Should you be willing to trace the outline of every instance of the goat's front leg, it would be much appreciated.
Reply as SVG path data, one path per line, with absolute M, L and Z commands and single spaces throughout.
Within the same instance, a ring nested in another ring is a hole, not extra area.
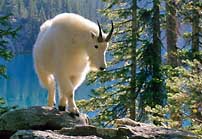
M 70 79 L 64 76 L 59 76 L 57 77 L 59 88 L 60 94 L 60 98 L 59 109 L 64 111 L 66 108 L 66 104 L 68 101 L 68 108 L 69 112 L 77 115 L 79 114 L 78 108 L 76 106 L 74 99 L 74 87 Z
M 67 101 L 66 96 L 61 93 L 60 92 L 60 95 L 59 108 L 60 111 L 65 111 L 66 109 Z
M 66 96 L 67 95 L 68 104 L 68 108 L 69 112 L 70 112 L 74 114 L 79 115 L 79 111 L 75 103 L 74 96 L 74 90 L 70 92 L 67 92 Z

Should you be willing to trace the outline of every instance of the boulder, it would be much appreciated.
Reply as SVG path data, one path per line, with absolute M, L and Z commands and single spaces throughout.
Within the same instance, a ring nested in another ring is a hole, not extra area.
M 122 127 L 114 128 L 100 128 L 93 126 L 89 125 L 85 126 L 76 126 L 72 128 L 63 128 L 59 130 L 53 130 L 55 131 L 48 130 L 44 131 L 34 130 L 20 130 L 14 134 L 11 138 L 12 139 L 26 139 L 30 138 L 41 139 L 61 139 L 59 138 L 66 139 L 198 139 L 200 138 L 191 133 L 183 131 L 158 127 L 147 124 L 143 125 L 145 126 L 134 126 L 126 125 Z
M 88 119 L 86 115 L 84 114 L 80 114 L 79 116 L 73 115 L 71 113 L 63 111 L 60 111 L 54 108 L 45 106 L 43 107 L 39 106 L 35 106 L 29 108 L 16 110 L 8 112 L 4 114 L 0 117 L 0 135 L 3 135 L 10 134 L 18 130 L 32 129 L 43 130 L 56 130 L 60 129 L 64 127 L 73 127 L 76 125 L 87 125 L 88 123 Z
M 64 128 L 60 130 L 54 132 L 56 132 L 56 133 L 68 136 L 88 136 L 93 135 L 97 137 L 100 137 L 104 139 L 141 139 L 167 139 L 198 139 L 199 137 L 189 132 L 187 132 L 179 130 L 171 129 L 160 127 L 155 126 L 153 125 L 136 122 L 136 125 L 136 126 L 127 125 L 123 125 L 119 127 L 115 128 L 100 128 L 88 125 L 86 126 L 76 126 L 73 128 Z M 135 124 L 135 121 L 133 121 L 134 122 Z
M 59 134 L 54 132 L 50 130 L 48 131 L 32 130 L 21 130 L 17 132 L 9 139 L 34 139 L 32 138 L 37 139 L 102 139 L 102 138 L 94 136 L 68 136 Z
M 8 112 L 4 114 L 0 117 L 0 138 L 5 139 L 3 138 L 20 139 L 29 139 L 33 138 L 38 139 L 83 139 L 155 139 L 196 139 L 201 138 L 192 133 L 174 129 L 170 129 L 162 127 L 158 127 L 154 125 L 142 123 L 137 122 L 127 118 L 124 118 L 115 120 L 115 128 L 101 128 L 90 125 L 89 124 L 87 116 L 85 114 L 81 114 L 77 116 L 67 112 L 62 112 L 56 109 L 48 107 L 41 107 L 32 107 L 25 109 L 21 109 Z

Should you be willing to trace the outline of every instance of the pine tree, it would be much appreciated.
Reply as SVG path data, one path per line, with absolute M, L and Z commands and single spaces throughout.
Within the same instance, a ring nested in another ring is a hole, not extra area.
M 166 1 L 166 30 L 167 46 L 167 63 L 172 66 L 175 67 L 178 65 L 177 54 L 177 25 L 176 8 L 176 1 L 174 0 L 175 1 L 171 0 L 167 0 L 169 1 Z
M 199 6 L 199 2 L 194 2 L 193 5 L 194 8 L 192 10 L 192 52 L 193 58 L 200 58 L 198 57 L 199 55 L 199 49 L 200 43 L 199 42 L 200 38 L 202 38 L 200 35 L 201 30 L 202 32 L 202 27 L 200 27 L 200 23 L 199 25 L 201 19 L 200 18 L 201 14 L 200 16 L 201 13 L 199 12 L 202 10 L 198 10 Z
M 6 67 L 5 65 L 1 63 L 3 61 L 10 61 L 13 57 L 13 53 L 8 48 L 8 40 L 12 38 L 15 38 L 18 30 L 19 30 L 19 28 L 15 29 L 12 26 L 9 20 L 11 16 L 10 15 L 2 16 L 1 14 L 0 19 L 0 59 L 1 59 L 0 66 L 0 78 L 8 78 L 6 71 Z M 15 109 L 15 105 L 14 107 L 11 107 L 5 106 L 5 102 L 3 98 L 1 96 L 0 98 L 0 116 L 4 113 L 12 109 Z
M 7 61 L 11 60 L 11 59 L 13 56 L 12 52 L 7 47 L 8 43 L 8 39 L 14 38 L 16 35 L 18 29 L 13 29 L 11 23 L 10 25 L 9 18 L 10 16 L 8 15 L 6 16 L 0 16 L 0 58 L 1 58 Z M 6 78 L 7 77 L 6 73 L 6 69 L 5 65 L 1 64 L 0 65 L 0 77 L 2 77 L 2 76 Z
M 202 3 L 198 1 L 193 3 L 193 1 L 187 0 L 182 0 L 178 2 L 178 7 L 175 7 L 176 15 L 177 20 L 181 21 L 189 27 L 192 27 L 192 30 L 188 33 L 182 34 L 186 41 L 185 46 L 180 46 L 176 56 L 180 58 L 179 61 L 182 64 L 174 67 L 172 63 L 170 63 L 170 66 L 165 66 L 164 69 L 165 73 L 164 75 L 165 77 L 166 91 L 168 95 L 167 102 L 166 106 L 164 107 L 156 105 L 155 108 L 146 108 L 147 112 L 151 113 L 150 119 L 157 121 L 162 125 L 166 127 L 178 128 L 188 130 L 200 134 L 202 133 L 202 121 L 201 116 L 202 118 L 201 111 L 201 101 L 202 95 L 199 90 L 201 90 L 201 75 L 202 71 L 201 66 L 202 65 L 201 60 L 201 52 L 199 45 L 200 47 L 200 42 L 196 41 L 196 48 L 193 44 L 194 40 L 200 39 L 200 35 L 193 36 L 194 32 L 197 32 L 201 29 L 193 29 L 199 25 L 196 17 L 196 24 L 193 17 L 194 10 L 197 10 L 197 13 L 200 13 L 200 8 L 199 8 Z M 167 21 L 167 23 L 173 24 L 175 21 Z M 168 17 L 167 20 L 171 20 Z M 182 29 L 181 32 L 185 32 Z
M 186 44 L 187 45 L 182 48 L 186 48 L 182 50 L 186 52 L 186 58 L 188 57 L 190 60 L 196 58 L 196 59 L 200 59 L 199 52 L 200 54 L 200 49 L 201 41 L 200 43 L 201 35 L 201 30 L 202 30 L 200 25 L 201 21 L 201 10 L 202 2 L 200 1 L 194 0 L 180 0 L 178 5 L 180 5 L 178 9 L 178 14 L 179 12 L 180 17 L 179 17 L 183 23 L 188 25 L 193 29 L 190 31 L 184 32 L 183 37 L 185 40 Z M 185 58 L 184 56 L 182 59 Z M 191 46 L 191 50 L 190 48 Z
M 160 0 L 154 0 L 153 2 L 154 6 L 153 7 L 153 11 L 154 11 L 152 20 L 153 24 L 152 26 L 153 36 L 153 42 L 152 47 L 154 54 L 152 58 L 153 58 L 152 69 L 153 67 L 152 72 L 153 80 L 151 84 L 151 88 L 153 95 L 152 100 L 153 98 L 153 106 L 155 106 L 157 104 L 161 105 L 165 104 L 163 102 L 165 98 L 163 93 L 164 93 L 162 89 L 162 75 L 160 70 L 161 66 L 161 51 L 160 28 Z
M 27 8 L 25 7 L 25 3 L 22 1 L 18 1 L 17 5 L 18 7 L 18 17 L 25 18 L 28 16 Z
M 138 87 L 139 93 L 138 91 L 139 96 L 138 103 L 138 116 L 137 120 L 144 121 L 148 119 L 147 115 L 148 115 L 146 111 L 145 112 L 145 107 L 149 106 L 153 108 L 157 105 L 161 105 L 161 106 L 165 105 L 166 97 L 165 88 L 163 84 L 163 74 L 161 70 L 162 63 L 161 62 L 161 45 L 160 26 L 160 2 L 159 0 L 153 0 L 153 7 L 152 9 L 144 8 L 141 12 L 141 19 L 140 19 L 143 25 L 145 32 L 142 34 L 141 39 L 141 47 L 138 52 L 139 54 L 138 63 L 138 68 L 139 72 L 137 74 Z
M 162 75 L 160 70 L 161 64 L 161 53 L 160 30 L 159 1 L 154 1 L 155 5 L 152 11 L 149 8 L 141 9 L 137 7 L 137 1 L 107 1 L 108 5 L 103 12 L 107 17 L 115 21 L 115 31 L 112 45 L 109 49 L 110 58 L 108 63 L 109 65 L 108 71 L 91 74 L 89 79 L 90 83 L 96 83 L 100 85 L 100 87 L 93 89 L 93 97 L 88 102 L 84 101 L 80 101 L 79 103 L 89 111 L 97 111 L 96 122 L 101 125 L 105 125 L 117 118 L 126 117 L 128 116 L 133 119 L 142 120 L 147 120 L 141 117 L 146 115 L 144 109 L 148 104 L 153 108 L 156 104 L 163 105 L 165 98 L 165 94 L 163 91 Z M 150 33 L 153 38 L 145 38 L 145 34 Z M 142 45 L 140 47 L 136 44 Z M 150 23 L 147 23 L 148 19 Z
M 136 88 L 136 78 L 137 62 L 136 56 L 137 38 L 137 23 L 138 25 L 137 18 L 137 2 L 138 1 L 134 0 L 132 2 L 132 40 L 131 61 L 131 75 L 130 88 L 131 86 L 130 93 L 130 99 L 131 101 L 130 108 L 129 112 L 130 110 L 129 116 L 130 118 L 135 120 L 136 118 L 136 99 L 137 95 Z
M 2 9 L 4 9 L 3 14 L 7 15 L 11 14 L 11 11 L 13 11 L 12 0 L 6 0 L 3 4 L 5 5 L 2 5 Z M 12 12 L 12 14 L 13 14 L 13 13 Z
M 7 0 L 1 0 L 0 3 L 0 9 L 4 9 L 3 8 L 5 4 L 5 1 Z
M 101 126 L 105 126 L 112 123 L 113 120 L 119 118 L 124 117 L 127 115 L 134 119 L 135 119 L 135 108 L 136 98 L 135 82 L 132 83 L 133 89 L 130 86 L 132 77 L 131 72 L 136 72 L 135 62 L 135 57 L 130 56 L 136 52 L 136 32 L 137 34 L 136 28 L 134 24 L 137 21 L 135 13 L 136 7 L 136 1 L 133 1 L 133 6 L 131 7 L 129 3 L 132 2 L 107 1 L 107 7 L 101 12 L 106 16 L 114 21 L 115 26 L 115 30 L 113 38 L 113 42 L 109 48 L 108 57 L 109 57 L 108 66 L 109 67 L 107 71 L 97 73 L 92 73 L 89 77 L 89 83 L 95 83 L 100 85 L 100 87 L 93 89 L 93 97 L 88 101 L 83 100 L 79 102 L 80 106 L 84 109 L 84 108 L 88 111 L 96 111 L 97 115 L 95 118 L 94 122 Z M 133 20 L 133 31 L 131 25 Z M 130 67 L 133 62 L 133 68 Z M 134 36 L 132 38 L 132 31 Z M 133 17 L 132 14 L 132 10 L 133 12 Z

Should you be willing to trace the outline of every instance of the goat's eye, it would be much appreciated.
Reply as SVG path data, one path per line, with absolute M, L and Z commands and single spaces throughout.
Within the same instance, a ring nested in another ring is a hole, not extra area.
M 93 46 L 97 49 L 98 47 L 98 45 Z

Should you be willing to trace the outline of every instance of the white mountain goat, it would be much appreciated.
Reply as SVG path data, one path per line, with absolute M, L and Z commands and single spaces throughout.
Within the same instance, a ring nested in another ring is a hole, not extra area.
M 55 101 L 55 81 L 59 82 L 58 83 L 60 95 L 59 110 L 66 111 L 66 105 L 68 102 L 68 110 L 72 113 L 78 115 L 79 111 L 75 104 L 74 97 L 74 92 L 81 84 L 84 81 L 87 74 L 90 70 L 96 71 L 99 70 L 104 70 L 106 67 L 105 54 L 108 44 L 113 32 L 113 22 L 111 22 L 112 27 L 109 34 L 105 34 L 102 30 L 98 21 L 98 25 L 91 21 L 79 15 L 71 13 L 64 13 L 58 15 L 42 24 L 39 34 L 34 46 L 33 51 L 34 64 L 36 72 L 40 81 L 41 85 L 47 88 L 49 94 L 48 99 L 48 106 L 54 107 Z

